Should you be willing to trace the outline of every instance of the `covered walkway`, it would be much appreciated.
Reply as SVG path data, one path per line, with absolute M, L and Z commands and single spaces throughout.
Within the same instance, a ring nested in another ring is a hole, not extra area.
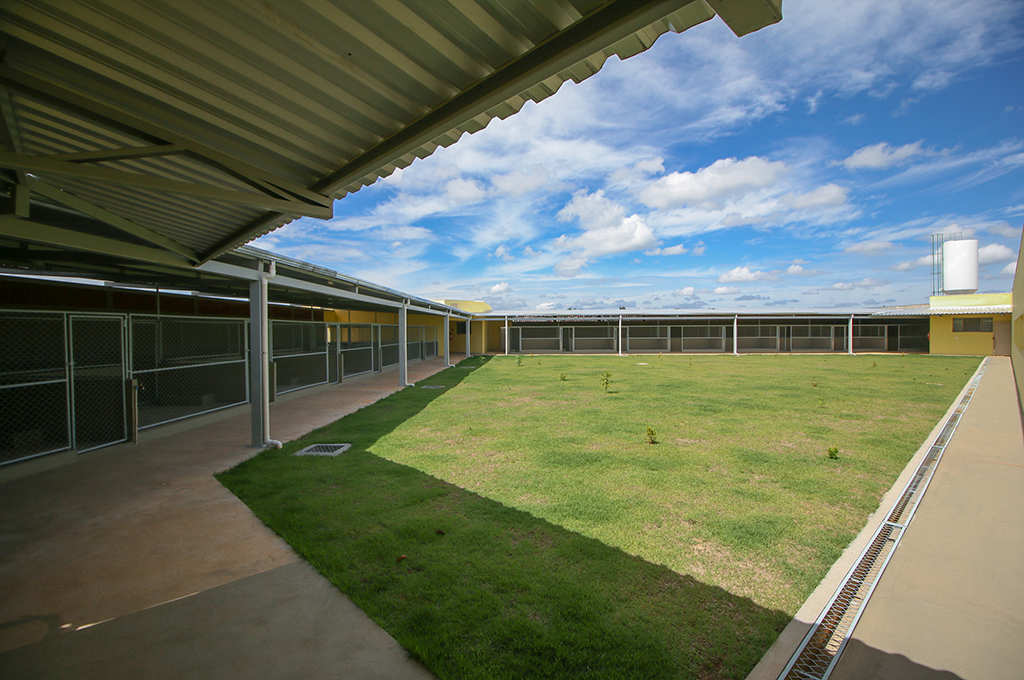
M 0 677 L 173 678 L 273 677 L 278 678 L 431 678 L 397 643 L 300 558 L 212 476 L 254 454 L 249 445 L 249 415 L 240 415 L 136 445 L 120 445 L 81 458 L 77 463 L 0 484 L 0 593 Z M 272 405 L 273 435 L 288 441 L 399 390 L 394 371 L 362 377 Z M 445 368 L 443 358 L 409 364 L 409 380 L 419 381 Z

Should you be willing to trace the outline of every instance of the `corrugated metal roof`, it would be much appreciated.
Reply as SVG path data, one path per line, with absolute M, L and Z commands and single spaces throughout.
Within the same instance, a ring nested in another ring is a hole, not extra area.
M 5 41 L 0 70 L 0 168 L 6 168 L 0 189 L 13 196 L 15 183 L 30 190 L 34 204 L 70 207 L 88 218 L 35 231 L 25 228 L 36 214 L 0 217 L 0 242 L 43 244 L 25 263 L 42 261 L 51 248 L 88 249 L 94 261 L 146 260 L 146 246 L 119 252 L 116 240 L 100 238 L 91 228 L 100 221 L 149 244 L 155 262 L 188 266 L 211 259 L 302 215 L 329 217 L 333 200 L 368 184 L 519 109 L 529 100 L 542 101 L 568 80 L 579 82 L 597 72 L 609 56 L 629 57 L 650 47 L 663 32 L 684 30 L 720 14 L 739 36 L 781 19 L 781 0 L 462 0 L 442 3 L 436 0 L 218 0 L 5 0 L 0 7 L 0 38 Z M 7 252 L 4 263 L 17 261 L 17 252 Z
M 917 305 L 911 305 L 891 307 L 884 308 L 873 312 L 874 316 L 926 316 L 930 315 L 930 306 L 927 304 L 921 304 Z

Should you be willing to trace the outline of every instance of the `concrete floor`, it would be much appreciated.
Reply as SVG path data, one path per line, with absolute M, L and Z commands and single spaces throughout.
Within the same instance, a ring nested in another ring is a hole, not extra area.
M 299 557 L 211 475 L 252 456 L 248 415 L 239 415 L 136 445 L 120 445 L 78 457 L 75 463 L 0 484 L 0 678 L 180 678 L 184 677 L 363 678 L 431 678 L 396 642 Z M 398 390 L 398 373 L 365 376 L 272 405 L 272 436 L 286 442 Z M 409 364 L 409 380 L 415 382 L 444 369 L 442 358 Z

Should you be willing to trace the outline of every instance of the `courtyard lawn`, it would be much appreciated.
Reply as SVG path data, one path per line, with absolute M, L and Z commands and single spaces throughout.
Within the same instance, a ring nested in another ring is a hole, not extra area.
M 427 666 L 442 678 L 583 677 L 742 678 L 747 674 L 856 533 L 980 362 L 978 358 L 917 356 L 526 356 L 471 359 L 274 451 L 268 451 L 219 476 L 223 483 Z M 352 442 L 352 449 L 337 458 L 291 457 L 290 452 L 315 442 Z

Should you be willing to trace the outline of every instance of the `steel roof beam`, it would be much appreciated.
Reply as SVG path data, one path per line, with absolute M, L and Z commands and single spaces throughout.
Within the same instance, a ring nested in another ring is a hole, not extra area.
M 205 164 L 244 182 L 259 186 L 252 181 L 257 179 L 271 184 L 294 195 L 303 201 L 329 208 L 333 207 L 333 198 L 283 178 L 166 129 L 152 122 L 129 114 L 6 65 L 0 63 L 0 84 L 33 98 L 105 126 L 137 137 L 154 145 L 172 144 L 183 148 L 188 155 Z M 135 110 L 154 119 L 168 115 L 168 111 L 133 99 L 131 106 Z M 111 92 L 115 96 L 125 97 L 125 92 Z M 189 127 L 183 122 L 182 127 Z
M 168 193 L 185 195 L 215 201 L 277 210 L 285 213 L 328 219 L 333 216 L 333 208 L 296 201 L 290 201 L 272 197 L 266 194 L 258 194 L 196 184 L 149 175 L 127 172 L 104 167 L 84 166 L 77 163 L 54 160 L 39 156 L 30 156 L 8 152 L 0 152 L 0 168 L 20 170 L 32 173 L 65 175 L 105 183 L 139 187 Z
M 169 144 L 125 148 L 62 154 L 51 154 L 40 157 L 52 160 L 70 162 L 101 162 L 132 159 L 157 157 L 184 153 L 185 149 L 177 145 Z
M 113 239 L 74 231 L 15 217 L 0 216 L 0 237 L 7 237 L 27 242 L 78 250 L 115 257 L 180 267 L 192 267 L 193 261 L 172 251 L 127 243 Z
M 112 212 L 51 185 L 35 177 L 30 177 L 27 182 L 31 191 L 67 207 L 99 220 L 126 233 L 183 256 L 193 263 L 199 263 L 198 254 L 191 249 L 173 240 Z

